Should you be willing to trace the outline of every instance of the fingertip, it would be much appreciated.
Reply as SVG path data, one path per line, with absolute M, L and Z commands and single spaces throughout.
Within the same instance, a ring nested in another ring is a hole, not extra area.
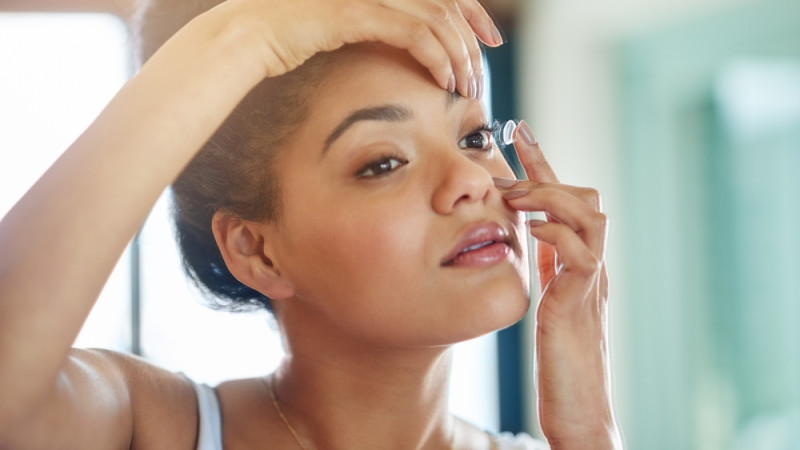
M 530 146 L 535 146 L 539 144 L 535 137 L 529 125 L 525 120 L 521 120 L 517 126 L 515 132 L 517 142 L 521 138 L 523 142 Z
M 493 24 L 491 34 L 492 40 L 491 44 L 487 43 L 487 45 L 491 45 L 493 47 L 497 47 L 501 46 L 506 42 L 502 35 L 499 29 L 496 25 Z
M 493 177 L 494 185 L 500 189 L 508 189 L 512 187 L 516 184 L 518 180 L 513 179 L 509 178 L 499 177 Z
M 456 80 L 455 75 L 451 73 L 449 77 L 446 85 L 445 88 L 448 92 L 453 93 L 455 92 L 456 86 Z
M 530 189 L 521 188 L 517 188 L 519 189 L 514 189 L 507 192 L 503 193 L 503 198 L 506 200 L 511 200 L 522 197 L 528 194 L 529 190 Z

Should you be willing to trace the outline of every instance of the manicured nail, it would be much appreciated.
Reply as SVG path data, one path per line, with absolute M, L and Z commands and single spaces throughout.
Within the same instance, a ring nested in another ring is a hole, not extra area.
M 493 177 L 493 179 L 495 186 L 501 189 L 506 189 L 510 188 L 516 184 L 518 180 L 500 177 Z
M 485 84 L 485 79 L 483 74 L 478 75 L 477 86 L 477 99 L 482 99 L 484 93 L 485 87 L 484 82 Z
M 504 42 L 503 38 L 499 30 L 496 26 L 493 26 L 492 33 L 492 37 L 496 46 L 502 45 Z
M 537 227 L 545 224 L 548 222 L 541 220 L 535 219 L 531 219 L 527 222 L 530 227 Z
M 517 129 L 521 135 L 526 144 L 533 146 L 537 145 L 538 143 L 534 136 L 534 135 L 528 124 L 523 120 L 518 123 Z
M 449 78 L 447 86 L 447 90 L 451 93 L 454 93 L 456 88 L 456 79 L 454 74 L 451 74 L 450 78 Z
M 469 88 L 468 97 L 471 98 L 476 99 L 477 97 L 477 83 L 474 74 L 469 76 Z
M 507 200 L 515 199 L 523 196 L 527 194 L 528 194 L 529 190 L 527 189 L 514 189 L 503 194 L 503 198 Z

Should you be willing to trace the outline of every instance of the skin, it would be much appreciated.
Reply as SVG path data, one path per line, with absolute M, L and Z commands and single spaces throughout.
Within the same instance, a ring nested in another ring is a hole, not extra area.
M 451 96 L 433 84 L 429 74 L 405 53 L 385 47 L 366 46 L 348 50 L 322 88 L 309 118 L 277 160 L 276 173 L 282 174 L 281 189 L 288 198 L 277 224 L 245 222 L 219 212 L 214 224 L 227 264 L 240 280 L 270 295 L 290 354 L 275 377 L 279 397 L 304 440 L 319 448 L 446 448 L 455 423 L 447 411 L 447 383 L 451 344 L 514 324 L 528 310 L 527 255 L 522 244 L 503 261 L 486 267 L 454 267 L 441 265 L 466 228 L 477 223 L 496 222 L 517 236 L 524 236 L 524 216 L 506 204 L 491 177 L 514 175 L 488 134 L 477 131 L 488 121 L 479 101 Z M 393 104 L 410 112 L 405 120 L 366 120 L 355 123 L 324 151 L 326 137 L 355 110 Z M 358 177 L 364 165 L 386 155 L 401 159 L 403 164 L 379 177 Z M 461 448 L 476 446 L 472 428 L 460 424 Z M 465 146 L 464 137 L 483 139 L 486 145 Z M 479 436 L 476 444 L 485 443 L 487 436 Z M 236 442 L 239 436 L 229 436 L 226 442 Z
M 129 356 L 69 348 L 117 259 L 161 193 L 245 95 L 261 79 L 287 72 L 315 53 L 362 41 L 381 42 L 403 51 L 380 50 L 361 63 L 395 68 L 380 89 L 361 71 L 362 84 L 344 69 L 329 79 L 304 132 L 277 163 L 299 176 L 280 180 L 285 193 L 310 203 L 288 202 L 281 224 L 248 223 L 218 214 L 214 223 L 217 242 L 236 277 L 276 299 L 276 311 L 291 353 L 276 375 L 276 391 L 299 432 L 315 444 L 384 448 L 387 435 L 401 448 L 444 448 L 452 435 L 460 448 L 485 446 L 486 436 L 448 416 L 445 395 L 450 343 L 513 323 L 526 309 L 523 255 L 466 275 L 437 266 L 466 224 L 487 219 L 520 231 L 519 210 L 545 210 L 554 221 L 531 229 L 532 236 L 554 246 L 538 263 L 548 283 L 538 315 L 539 386 L 542 423 L 552 448 L 611 448 L 619 444 L 609 398 L 605 341 L 605 285 L 602 267 L 605 227 L 589 191 L 558 185 L 536 147 L 517 137 L 517 147 L 531 181 L 501 189 L 491 178 L 512 176 L 500 159 L 462 150 L 457 145 L 482 113 L 475 101 L 461 100 L 447 108 L 447 87 L 473 98 L 479 94 L 480 66 L 475 37 L 497 46 L 492 23 L 475 1 L 231 0 L 190 22 L 161 48 L 0 224 L 0 385 L 9 387 L 0 398 L 0 448 L 195 448 L 197 419 L 196 400 L 187 380 Z M 271 407 L 263 379 L 231 381 L 220 386 L 226 448 L 291 448 L 293 440 Z M 340 136 L 320 159 L 320 143 L 342 117 L 344 99 L 360 106 L 366 102 L 404 103 L 415 114 L 409 123 L 360 123 Z M 373 184 L 352 180 L 353 171 L 372 148 L 365 139 L 378 134 L 403 151 L 410 164 Z M 383 92 L 387 82 L 398 83 L 406 96 Z M 358 268 L 381 282 L 363 284 L 370 277 L 348 278 Z M 417 286 L 402 281 L 423 275 Z M 386 255 L 397 255 L 391 266 L 385 265 Z M 337 250 L 335 264 L 324 252 Z

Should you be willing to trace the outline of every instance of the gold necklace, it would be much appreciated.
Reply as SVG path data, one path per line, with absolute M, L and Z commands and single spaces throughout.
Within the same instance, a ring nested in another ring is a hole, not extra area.
M 284 413 L 276 396 L 274 388 L 274 378 L 270 376 L 265 378 L 265 381 L 269 390 L 273 406 L 278 415 L 301 449 L 308 450 L 308 448 L 304 443 Z M 449 448 L 454 448 L 455 434 L 455 424 L 450 436 Z
M 307 448 L 300 437 L 296 431 L 292 426 L 281 408 L 275 393 L 273 382 L 273 377 L 271 376 L 266 378 L 266 381 L 269 389 L 272 402 L 274 408 L 277 413 L 285 425 L 289 432 L 290 432 L 301 449 L 307 450 Z

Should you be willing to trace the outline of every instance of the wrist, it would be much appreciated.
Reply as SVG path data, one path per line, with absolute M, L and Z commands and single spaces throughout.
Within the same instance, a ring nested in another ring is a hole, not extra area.
M 264 45 L 259 45 L 259 40 L 255 37 L 257 32 L 254 28 L 258 26 L 257 21 L 245 15 L 221 8 L 232 8 L 227 4 L 223 4 L 198 16 L 178 33 L 188 33 L 187 39 L 180 39 L 179 42 L 185 42 L 192 46 L 188 51 L 202 52 L 202 59 L 208 62 L 206 69 L 210 69 L 214 71 L 227 71 L 225 78 L 242 82 L 246 86 L 252 87 L 266 77 L 269 72 L 265 63 L 267 50 Z

